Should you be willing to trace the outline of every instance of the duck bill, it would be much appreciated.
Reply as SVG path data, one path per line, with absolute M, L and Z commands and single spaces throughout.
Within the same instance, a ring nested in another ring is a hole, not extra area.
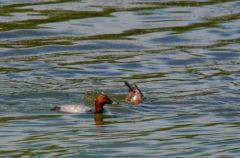
M 111 100 L 107 103 L 110 104 L 115 105 L 120 104 L 116 101 Z

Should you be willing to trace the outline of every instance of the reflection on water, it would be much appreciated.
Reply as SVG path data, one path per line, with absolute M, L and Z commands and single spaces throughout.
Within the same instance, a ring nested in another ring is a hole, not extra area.
M 104 125 L 104 119 L 103 114 L 100 114 L 98 113 L 94 115 L 94 119 L 95 123 L 97 126 L 102 125 Z
M 1 0 L 0 5 L 0 137 L 0 157 L 139 157 L 240 157 L 240 135 L 239 84 L 240 60 L 239 49 L 240 33 L 239 28 L 240 20 L 240 2 L 233 0 L 191 0 L 187 1 L 175 0 L 168 1 L 140 0 L 103 1 L 89 0 L 46 0 L 42 1 L 32 0 Z M 92 106 L 94 102 L 94 96 L 101 91 L 107 92 L 114 100 L 118 101 L 119 105 L 106 105 L 109 113 L 101 114 L 72 114 L 52 113 L 49 109 L 56 105 L 82 103 Z M 141 106 L 131 106 L 124 101 L 128 90 L 122 81 L 136 82 L 142 89 L 145 99 Z

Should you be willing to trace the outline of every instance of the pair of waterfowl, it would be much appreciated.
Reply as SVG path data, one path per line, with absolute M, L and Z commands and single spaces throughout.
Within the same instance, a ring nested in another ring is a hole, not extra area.
M 107 104 L 112 104 L 114 103 L 106 94 L 102 93 L 98 95 L 97 96 L 95 100 L 95 109 L 93 109 L 84 105 L 68 105 L 56 106 L 50 110 L 58 112 L 77 113 L 85 113 L 89 112 L 98 113 L 103 113 L 104 111 L 104 105 Z M 132 104 L 133 104 L 137 105 L 141 103 L 143 99 L 143 95 L 141 91 L 136 84 L 132 84 L 132 85 L 125 81 L 125 85 L 129 88 L 127 98 L 126 96 L 126 101 Z

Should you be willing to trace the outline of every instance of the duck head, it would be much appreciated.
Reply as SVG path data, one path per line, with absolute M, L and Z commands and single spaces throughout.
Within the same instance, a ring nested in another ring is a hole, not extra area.
M 104 110 L 104 108 L 103 108 L 105 104 L 112 104 L 114 103 L 106 94 L 102 93 L 98 95 L 97 96 L 95 100 L 95 113 L 102 113 Z

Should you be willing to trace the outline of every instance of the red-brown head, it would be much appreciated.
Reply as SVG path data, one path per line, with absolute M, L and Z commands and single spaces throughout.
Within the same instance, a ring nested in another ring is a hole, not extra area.
M 106 104 L 111 104 L 114 102 L 105 94 L 102 93 L 100 94 L 96 97 L 95 104 L 95 113 L 102 113 L 104 110 L 103 106 Z

